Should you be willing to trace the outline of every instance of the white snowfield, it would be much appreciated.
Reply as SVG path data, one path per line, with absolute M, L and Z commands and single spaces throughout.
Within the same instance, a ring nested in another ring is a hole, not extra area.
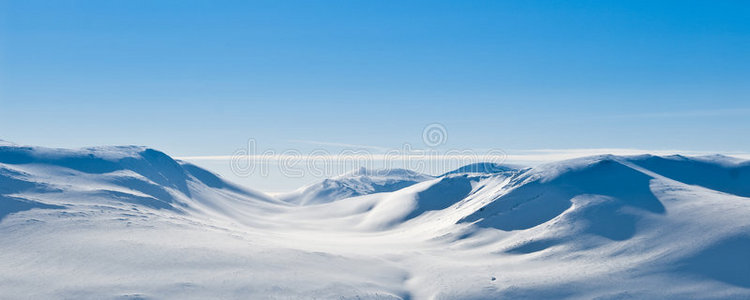
M 435 177 L 402 170 L 379 171 L 361 170 L 276 197 L 238 187 L 197 166 L 174 160 L 160 151 L 141 147 L 112 147 L 71 150 L 24 147 L 7 143 L 0 145 L 0 299 L 664 299 L 750 299 L 750 163 L 726 157 L 597 156 L 548 164 L 531 169 L 479 164 Z

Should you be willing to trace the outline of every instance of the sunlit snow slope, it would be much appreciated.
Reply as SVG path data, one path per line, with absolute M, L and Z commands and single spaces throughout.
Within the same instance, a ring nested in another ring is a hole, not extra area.
M 151 299 L 203 299 L 208 298 L 253 299 L 553 299 L 748 299 L 750 294 L 750 163 L 726 157 L 640 156 L 625 157 L 605 155 L 558 162 L 530 168 L 488 164 L 470 165 L 436 177 L 403 170 L 359 170 L 274 197 L 234 185 L 199 167 L 173 159 L 159 151 L 142 147 L 105 147 L 74 150 L 25 147 L 2 142 L 0 152 L 0 298 Z

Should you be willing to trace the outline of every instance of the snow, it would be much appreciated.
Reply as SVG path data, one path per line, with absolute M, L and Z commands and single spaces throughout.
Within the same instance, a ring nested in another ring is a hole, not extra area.
M 354 171 L 329 179 L 303 187 L 290 193 L 282 193 L 275 196 L 280 199 L 286 202 L 302 205 L 319 204 L 357 196 L 365 195 L 377 193 L 394 191 L 434 178 L 431 176 L 404 169 L 370 170 L 363 167 Z
M 239 187 L 206 170 L 146 147 L 102 147 L 72 150 L 19 146 L 7 143 L 0 146 L 0 292 L 3 298 L 154 299 L 170 298 L 187 299 L 223 298 L 228 299 L 492 299 L 503 298 L 664 299 L 750 298 L 750 163 L 725 156 L 625 156 L 601 155 L 526 168 L 484 164 L 469 166 L 435 177 L 404 170 L 358 170 L 299 189 L 293 193 L 273 196 Z
M 467 165 L 463 166 L 457 169 L 446 173 L 440 176 L 445 176 L 453 174 L 466 174 L 464 173 L 473 174 L 492 174 L 510 172 L 517 172 L 525 168 L 521 166 L 500 164 L 494 163 L 474 163 Z

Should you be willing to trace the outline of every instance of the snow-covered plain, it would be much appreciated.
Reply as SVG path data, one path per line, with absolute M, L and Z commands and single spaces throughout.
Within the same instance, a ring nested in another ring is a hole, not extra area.
M 668 156 L 597 156 L 552 163 L 532 168 L 492 165 L 474 165 L 436 177 L 403 170 L 376 171 L 360 170 L 275 197 L 236 186 L 201 168 L 144 147 L 107 147 L 72 150 L 23 147 L 7 143 L 0 145 L 0 298 L 149 299 L 480 299 L 547 299 L 570 298 L 599 299 L 749 299 L 750 287 L 750 163 L 722 156 L 698 157 Z

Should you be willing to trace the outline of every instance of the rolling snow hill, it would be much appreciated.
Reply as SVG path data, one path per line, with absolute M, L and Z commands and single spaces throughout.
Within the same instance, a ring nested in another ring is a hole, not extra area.
M 750 299 L 750 163 L 722 156 L 695 157 L 642 155 L 629 157 L 604 155 L 551 163 L 532 168 L 484 164 L 472 165 L 435 177 L 404 170 L 359 170 L 274 197 L 237 186 L 200 167 L 173 159 L 159 151 L 142 147 L 103 147 L 74 150 L 27 147 L 0 143 L 0 236 L 0 293 L 4 298 L 149 299 L 257 298 L 272 299 L 537 299 L 541 298 L 600 299 Z

